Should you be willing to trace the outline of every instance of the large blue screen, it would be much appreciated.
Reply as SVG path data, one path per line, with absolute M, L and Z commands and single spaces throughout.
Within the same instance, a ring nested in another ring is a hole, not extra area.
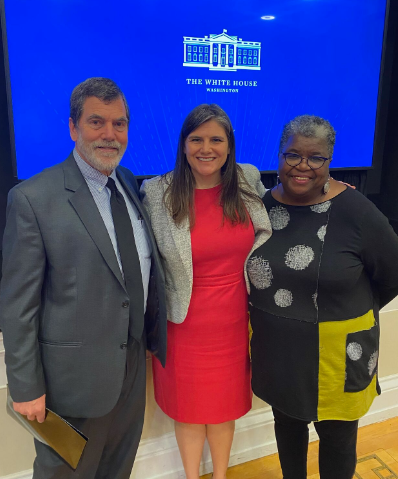
M 18 177 L 24 179 L 65 158 L 74 146 L 68 132 L 69 98 L 74 86 L 92 75 L 113 78 L 125 92 L 131 111 L 128 148 L 122 163 L 138 175 L 151 175 L 163 173 L 173 168 L 178 137 L 183 120 L 191 109 L 201 103 L 217 103 L 230 115 L 236 135 L 238 162 L 254 163 L 260 170 L 276 170 L 280 130 L 288 120 L 299 114 L 315 114 L 330 120 L 337 131 L 337 142 L 332 167 L 366 167 L 372 164 L 375 124 L 386 0 L 232 0 L 228 2 L 201 1 L 129 0 L 5 0 L 5 8 L 16 154 Z

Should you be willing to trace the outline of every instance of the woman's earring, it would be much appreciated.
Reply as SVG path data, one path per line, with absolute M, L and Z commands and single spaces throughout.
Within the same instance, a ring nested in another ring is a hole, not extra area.
M 276 183 L 276 185 L 277 189 L 280 183 L 281 183 L 280 178 L 278 173 L 277 172 Z
M 323 194 L 325 195 L 329 192 L 330 188 L 330 173 L 326 182 L 323 187 Z

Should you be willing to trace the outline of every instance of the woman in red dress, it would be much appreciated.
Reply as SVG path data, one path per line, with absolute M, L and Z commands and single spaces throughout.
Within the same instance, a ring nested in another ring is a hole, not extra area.
M 206 437 L 213 457 L 213 479 L 225 479 L 234 432 L 234 421 L 249 411 L 251 407 L 250 366 L 248 352 L 248 309 L 244 265 L 253 247 L 264 243 L 270 235 L 271 230 L 267 214 L 258 196 L 264 193 L 258 170 L 250 165 L 237 165 L 235 158 L 235 141 L 231 123 L 224 111 L 216 105 L 200 105 L 191 112 L 184 122 L 180 136 L 175 171 L 145 182 L 142 188 L 144 203 L 149 211 L 154 232 L 163 260 L 165 272 L 168 313 L 168 344 L 167 361 L 165 369 L 155 358 L 153 363 L 155 398 L 161 409 L 175 421 L 176 436 L 187 479 L 198 479 L 200 461 Z

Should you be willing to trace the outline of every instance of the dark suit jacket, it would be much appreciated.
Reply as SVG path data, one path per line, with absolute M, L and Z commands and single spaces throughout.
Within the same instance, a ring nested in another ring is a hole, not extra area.
M 15 187 L 10 191 L 3 245 L 3 276 L 0 289 L 0 323 L 4 337 L 6 367 L 11 395 L 16 403 L 32 400 L 46 393 L 48 406 L 61 415 L 76 417 L 100 417 L 111 410 L 119 397 L 125 372 L 129 319 L 129 309 L 123 306 L 128 297 L 109 235 L 88 187 L 72 155 L 67 160 L 48 169 Z M 117 176 L 144 219 L 152 246 L 152 267 L 146 317 L 148 347 L 164 364 L 166 349 L 166 313 L 164 293 L 164 278 L 158 253 L 147 215 L 137 196 L 138 188 L 133 174 L 125 168 L 117 167 Z

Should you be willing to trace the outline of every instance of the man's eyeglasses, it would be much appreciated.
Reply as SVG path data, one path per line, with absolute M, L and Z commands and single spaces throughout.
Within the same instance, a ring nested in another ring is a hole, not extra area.
M 285 161 L 288 165 L 293 167 L 297 166 L 305 159 L 307 160 L 307 164 L 312 170 L 318 169 L 322 167 L 326 161 L 330 160 L 330 158 L 323 157 L 319 156 L 303 157 L 300 155 L 293 153 L 281 153 Z

